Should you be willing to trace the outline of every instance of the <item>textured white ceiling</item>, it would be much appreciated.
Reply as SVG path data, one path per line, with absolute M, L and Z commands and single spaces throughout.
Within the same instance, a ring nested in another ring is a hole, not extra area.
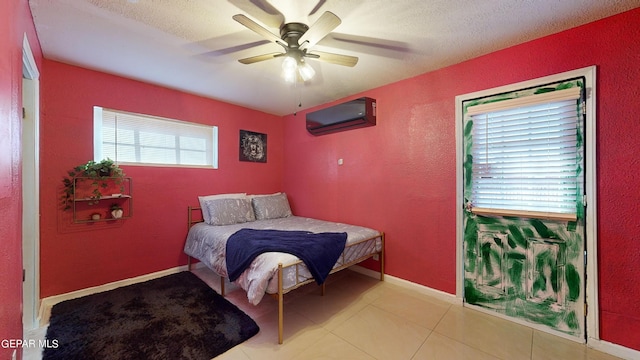
M 298 110 L 318 105 L 453 64 L 481 55 L 612 15 L 640 6 L 639 0 L 312 0 L 132 0 L 29 0 L 43 53 L 46 58 L 160 85 L 279 115 L 289 114 Z M 270 43 L 232 19 L 233 14 L 244 14 L 278 35 L 281 23 L 302 22 L 311 25 L 324 11 L 333 11 L 343 22 L 313 49 L 360 57 L 358 64 L 352 68 L 309 60 L 317 74 L 312 81 L 294 86 L 284 82 L 281 76 L 281 58 L 248 65 L 240 64 L 237 59 L 283 50 L 280 46 Z

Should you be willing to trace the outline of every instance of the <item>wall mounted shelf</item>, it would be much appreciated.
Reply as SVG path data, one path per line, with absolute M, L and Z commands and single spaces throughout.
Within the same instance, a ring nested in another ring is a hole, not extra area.
M 84 177 L 75 177 L 73 181 L 74 190 L 72 202 L 73 214 L 73 219 L 74 223 L 89 223 L 98 222 L 117 221 L 131 218 L 133 214 L 133 185 L 131 177 L 107 177 L 96 179 Z M 122 217 L 113 217 L 111 207 L 116 204 L 122 208 Z M 100 193 L 99 197 L 96 192 Z

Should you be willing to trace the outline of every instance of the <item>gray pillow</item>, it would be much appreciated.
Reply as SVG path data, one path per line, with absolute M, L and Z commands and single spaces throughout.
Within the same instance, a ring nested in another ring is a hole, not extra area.
M 266 196 L 252 197 L 252 201 L 255 215 L 257 220 L 274 219 L 292 216 L 292 214 L 288 200 L 288 199 L 285 193 Z
M 207 207 L 204 203 L 208 200 L 226 198 L 235 198 L 233 199 L 241 198 L 245 198 L 247 193 L 229 193 L 227 194 L 219 194 L 203 196 L 198 196 L 199 202 L 203 217 L 203 220 L 207 223 L 211 223 L 210 215 Z
M 220 199 L 216 199 L 206 200 L 204 203 L 208 210 L 210 217 L 210 221 L 206 221 L 209 225 L 228 225 L 253 221 L 256 219 L 250 199 L 246 198 L 222 198 Z

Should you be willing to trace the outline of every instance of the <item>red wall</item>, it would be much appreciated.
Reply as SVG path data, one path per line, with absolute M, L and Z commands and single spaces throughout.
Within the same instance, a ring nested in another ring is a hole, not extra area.
M 318 137 L 307 134 L 304 125 L 305 111 L 285 118 L 284 171 L 284 189 L 291 197 L 296 214 L 367 225 L 386 231 L 386 272 L 391 275 L 446 292 L 455 293 L 455 213 L 456 209 L 455 166 L 455 96 L 467 93 L 589 66 L 597 65 L 598 237 L 600 328 L 603 340 L 640 350 L 640 284 L 637 280 L 640 274 L 640 221 L 640 197 L 634 176 L 639 167 L 640 101 L 640 8 L 626 13 L 500 51 L 433 72 L 368 91 L 359 95 L 375 98 L 378 102 L 378 126 Z M 344 158 L 344 165 L 338 166 L 337 161 Z
M 197 195 L 244 191 L 252 193 L 264 193 L 280 191 L 282 182 L 282 121 L 280 117 L 103 73 L 45 60 L 42 85 L 41 154 L 41 297 L 46 297 L 158 271 L 186 264 L 186 257 L 182 251 L 187 229 L 187 205 L 198 205 Z M 93 105 L 219 126 L 219 170 L 207 169 L 123 166 L 124 172 L 133 178 L 133 218 L 114 223 L 72 224 L 69 211 L 61 211 L 59 203 L 62 180 L 68 170 L 91 159 L 93 155 Z M 268 144 L 268 163 L 239 162 L 239 129 L 266 133 Z
M 38 64 L 41 60 L 41 52 L 35 33 L 27 0 L 0 2 L 0 220 L 0 291 L 0 340 L 9 339 L 22 339 L 22 217 L 22 179 L 21 174 L 22 152 L 21 124 L 22 90 L 22 51 L 23 35 L 27 34 L 34 57 Z M 13 349 L 0 346 L 0 359 L 9 359 Z

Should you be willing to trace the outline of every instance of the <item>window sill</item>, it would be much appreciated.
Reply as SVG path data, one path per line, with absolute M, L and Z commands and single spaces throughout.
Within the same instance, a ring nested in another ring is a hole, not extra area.
M 528 211 L 514 210 L 500 209 L 480 208 L 475 207 L 471 208 L 471 212 L 478 215 L 489 216 L 508 216 L 524 218 L 531 218 L 551 220 L 562 221 L 577 221 L 577 215 L 573 214 L 558 213 L 544 212 Z
M 177 168 L 187 168 L 208 169 L 218 169 L 218 167 L 211 165 L 203 165 L 181 164 L 148 163 L 138 162 L 134 162 L 116 161 L 119 166 L 123 165 L 128 166 L 154 167 Z

